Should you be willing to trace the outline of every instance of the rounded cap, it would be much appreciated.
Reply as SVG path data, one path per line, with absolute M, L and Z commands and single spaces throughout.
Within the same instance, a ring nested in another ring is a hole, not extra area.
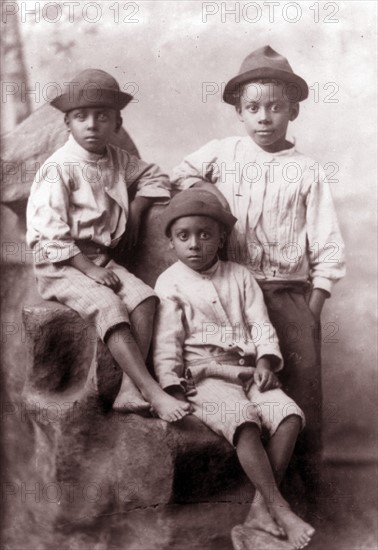
M 223 225 L 230 232 L 237 220 L 234 216 L 223 207 L 216 195 L 208 191 L 192 188 L 183 191 L 174 196 L 169 204 L 162 213 L 161 217 L 165 234 L 169 237 L 169 231 L 173 222 L 180 218 L 190 216 L 206 216 L 214 219 Z
M 106 107 L 121 110 L 130 102 L 133 96 L 121 91 L 117 82 L 111 75 L 104 71 L 99 69 L 86 69 L 78 74 L 68 85 L 68 91 L 55 98 L 49 103 L 54 107 L 65 113 L 75 109 L 89 107 Z
M 287 89 L 284 91 L 287 98 L 293 101 L 302 101 L 307 98 L 309 93 L 308 86 L 304 79 L 294 73 L 287 59 L 274 50 L 268 45 L 254 51 L 245 58 L 240 68 L 238 75 L 233 78 L 227 83 L 223 95 L 224 102 L 234 105 L 236 104 L 240 95 L 241 89 L 245 84 L 254 80 L 265 79 L 270 78 L 280 80 L 287 84 Z

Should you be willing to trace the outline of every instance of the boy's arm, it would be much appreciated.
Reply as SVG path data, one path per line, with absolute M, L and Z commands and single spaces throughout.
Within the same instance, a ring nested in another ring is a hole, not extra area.
M 36 250 L 36 262 L 47 261 L 54 263 L 65 261 L 81 252 L 72 237 L 68 219 L 69 215 L 69 184 L 63 176 L 63 171 L 58 158 L 56 162 L 51 162 L 51 167 L 43 165 L 37 174 L 32 186 L 27 208 L 27 242 L 30 247 Z
M 309 306 L 315 317 L 319 318 L 326 298 L 330 296 L 333 285 L 345 275 L 345 266 L 344 243 L 341 235 L 331 194 L 324 172 L 321 171 L 318 179 L 312 181 L 307 199 L 306 221 L 308 238 L 308 250 L 310 269 L 310 276 L 313 288 L 309 301 Z
M 180 190 L 187 189 L 195 185 L 198 186 L 205 184 L 205 188 L 211 186 L 217 182 L 219 172 L 218 159 L 218 150 L 219 140 L 213 140 L 195 152 L 187 156 L 172 172 L 172 188 Z
M 155 372 L 158 380 L 162 388 L 175 393 L 185 393 L 185 384 L 183 355 L 183 351 L 185 339 L 185 329 L 183 324 L 182 313 L 178 303 L 174 300 L 167 297 L 167 292 L 164 291 L 158 280 L 155 290 L 160 299 L 160 301 L 155 318 L 153 340 L 153 359 Z
M 155 164 L 149 164 L 136 157 L 126 153 L 126 165 L 125 176 L 128 189 L 132 192 L 135 191 L 134 199 L 130 202 L 128 216 L 126 231 L 126 239 L 125 246 L 129 250 L 137 244 L 140 226 L 143 215 L 150 207 L 155 202 L 166 202 L 170 197 L 170 184 L 168 176 Z
M 283 368 L 283 359 L 279 347 L 277 334 L 269 318 L 262 292 L 258 284 L 248 270 L 239 266 L 243 270 L 245 287 L 245 297 L 244 314 L 246 323 L 251 332 L 250 337 L 255 344 L 256 352 L 256 367 L 254 373 L 254 380 L 257 387 L 261 392 L 280 387 L 280 383 L 275 373 Z
M 250 340 L 254 343 L 256 350 L 256 364 L 258 364 L 260 359 L 265 357 L 269 357 L 269 364 L 272 371 L 277 372 L 283 368 L 283 360 L 279 345 L 278 337 L 274 328 L 270 321 L 262 292 L 258 284 L 250 272 L 242 266 L 238 266 L 244 278 L 244 296 L 245 300 L 244 307 L 244 314 L 245 322 L 250 331 Z M 266 360 L 261 363 L 266 365 Z
M 173 170 L 172 179 L 172 188 L 182 190 L 192 187 L 201 188 L 214 194 L 225 209 L 230 210 L 229 204 L 226 198 L 216 185 L 219 178 L 219 160 L 218 158 L 219 140 L 213 140 L 197 151 L 186 157 L 179 166 Z
M 80 253 L 70 258 L 65 262 L 77 269 L 87 276 L 99 283 L 109 287 L 115 290 L 117 289 L 120 283 L 119 277 L 110 269 L 109 269 L 95 265 L 87 256 L 80 252 Z

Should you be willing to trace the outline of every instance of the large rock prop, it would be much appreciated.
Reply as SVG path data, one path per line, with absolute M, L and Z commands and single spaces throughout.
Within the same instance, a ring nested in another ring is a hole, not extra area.
M 24 390 L 25 413 L 35 427 L 35 454 L 47 499 L 55 506 L 53 517 L 57 525 L 81 527 L 93 523 L 103 514 L 121 513 L 142 507 L 164 505 L 172 502 L 205 501 L 211 495 L 234 485 L 240 477 L 241 472 L 231 446 L 208 429 L 196 418 L 188 417 L 177 424 L 169 424 L 161 420 L 132 414 L 120 414 L 111 409 L 112 402 L 119 388 L 121 372 L 102 343 L 90 333 L 85 323 L 75 312 L 63 306 L 46 302 L 42 307 L 24 307 L 24 319 L 27 349 L 27 383 Z

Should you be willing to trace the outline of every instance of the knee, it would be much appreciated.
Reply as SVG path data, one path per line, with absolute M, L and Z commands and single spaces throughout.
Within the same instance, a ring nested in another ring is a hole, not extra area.
M 131 315 L 141 315 L 145 316 L 150 315 L 154 315 L 157 305 L 158 300 L 156 296 L 152 296 L 148 298 L 147 298 L 137 306 Z

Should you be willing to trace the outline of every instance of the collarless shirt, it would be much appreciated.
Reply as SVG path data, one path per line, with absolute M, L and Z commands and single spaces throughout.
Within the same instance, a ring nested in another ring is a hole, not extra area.
M 183 381 L 185 367 L 206 360 L 210 363 L 220 357 L 227 355 L 238 357 L 251 356 L 256 360 L 265 355 L 273 355 L 279 358 L 278 370 L 282 368 L 282 359 L 275 330 L 270 322 L 261 290 L 252 275 L 244 266 L 231 262 L 219 261 L 206 272 L 197 272 L 178 261 L 161 274 L 156 283 L 155 291 L 161 300 L 158 309 L 154 334 L 154 361 L 155 369 L 162 387 L 179 384 Z

